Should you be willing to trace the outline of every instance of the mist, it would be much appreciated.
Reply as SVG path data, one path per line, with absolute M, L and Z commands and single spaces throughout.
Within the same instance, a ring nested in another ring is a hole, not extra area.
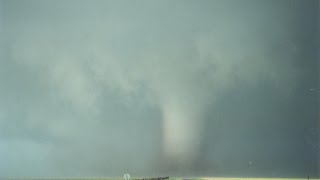
M 196 177 L 220 176 L 235 177 L 320 177 L 319 58 L 319 0 L 263 0 L 159 1 L 121 1 L 102 0 L 84 1 L 0 0 L 0 176 L 5 177 L 121 177 L 128 172 L 133 177 L 151 177 L 155 176 Z

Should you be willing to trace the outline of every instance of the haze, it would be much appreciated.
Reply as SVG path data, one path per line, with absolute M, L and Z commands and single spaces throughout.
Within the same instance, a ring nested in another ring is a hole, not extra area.
M 86 0 L 30 0 L 26 1 L 12 0 L 0 0 L 0 177 L 7 177 L 121 177 L 128 172 L 133 177 L 165 176 L 188 177 L 229 176 L 238 177 L 320 177 L 319 58 L 319 0 L 188 0 L 160 1 Z

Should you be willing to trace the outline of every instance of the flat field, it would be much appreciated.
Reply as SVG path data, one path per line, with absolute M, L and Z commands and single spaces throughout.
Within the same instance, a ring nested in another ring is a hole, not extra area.
M 207 177 L 205 178 L 169 178 L 169 180 L 308 180 L 307 176 L 306 178 L 252 178 L 238 177 L 240 178 L 232 177 L 233 178 L 225 177 Z M 94 177 L 75 177 L 73 178 L 0 178 L 0 180 L 124 180 L 121 178 L 114 178 Z M 141 179 L 152 180 L 152 179 L 156 180 L 156 178 L 132 178 L 129 180 L 143 180 Z M 310 176 L 309 180 L 320 180 L 320 178 L 311 178 Z

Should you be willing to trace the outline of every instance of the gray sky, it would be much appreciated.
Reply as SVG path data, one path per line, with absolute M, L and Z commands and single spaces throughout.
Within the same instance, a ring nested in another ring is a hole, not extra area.
M 26 177 L 53 176 L 122 176 L 125 172 L 135 176 L 232 176 L 293 177 L 320 176 L 319 87 L 319 0 L 266 0 L 154 1 L 100 1 L 0 0 L 0 176 Z

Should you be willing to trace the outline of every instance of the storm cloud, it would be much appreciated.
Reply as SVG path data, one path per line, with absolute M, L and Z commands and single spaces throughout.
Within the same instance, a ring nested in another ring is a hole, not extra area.
M 32 0 L 26 1 L 0 0 L 0 175 L 5 176 L 53 177 L 80 176 L 96 176 L 119 177 L 126 173 L 136 176 L 231 176 L 296 177 L 319 176 L 320 149 L 319 114 L 319 2 L 315 0 L 272 0 L 266 1 L 244 0 L 184 1 L 48 1 Z

